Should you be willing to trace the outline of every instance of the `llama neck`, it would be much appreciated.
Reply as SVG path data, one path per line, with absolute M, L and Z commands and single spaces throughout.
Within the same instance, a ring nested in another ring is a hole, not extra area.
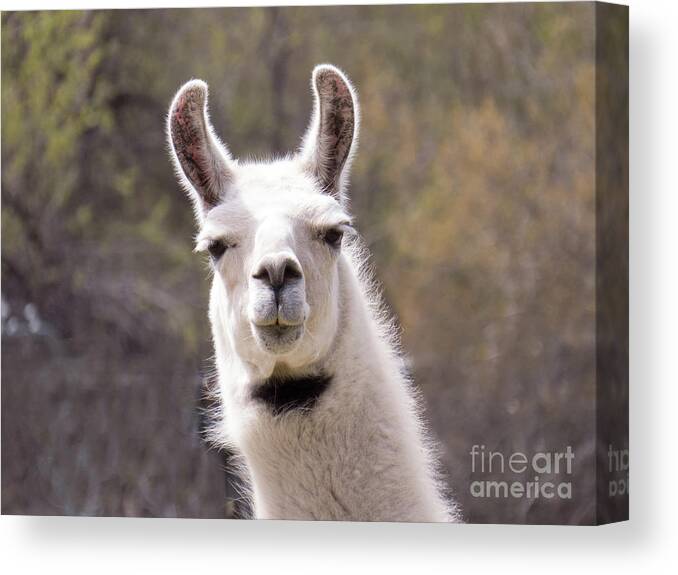
M 448 521 L 453 518 L 436 482 L 432 457 L 423 434 L 415 399 L 401 369 L 400 361 L 386 338 L 381 335 L 353 266 L 345 262 L 340 266 L 342 319 L 337 340 L 332 350 L 322 363 L 322 377 L 328 378 L 326 388 L 310 407 L 275 414 L 269 407 L 244 396 L 224 398 L 227 435 L 242 456 L 249 475 L 256 517 L 332 520 Z

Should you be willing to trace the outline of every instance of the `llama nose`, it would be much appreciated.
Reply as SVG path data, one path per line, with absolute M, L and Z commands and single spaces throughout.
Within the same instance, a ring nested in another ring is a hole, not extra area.
M 252 276 L 254 278 L 267 283 L 276 294 L 288 283 L 302 278 L 302 272 L 299 263 L 292 257 L 286 255 L 281 257 L 268 257 L 263 259 L 259 264 Z

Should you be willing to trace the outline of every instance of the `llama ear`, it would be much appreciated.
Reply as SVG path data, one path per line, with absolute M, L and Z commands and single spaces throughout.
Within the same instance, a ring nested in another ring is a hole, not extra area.
M 359 120 L 358 103 L 355 91 L 346 77 L 340 70 L 330 65 L 319 65 L 314 70 L 312 76 L 312 85 L 314 96 L 314 110 L 310 126 L 304 138 L 300 155 L 304 168 L 318 179 L 323 191 L 330 194 L 340 201 L 344 201 L 344 189 L 350 167 L 351 160 L 357 146 L 357 137 Z
M 228 185 L 232 179 L 231 158 L 229 152 L 219 141 L 215 135 L 209 121 L 207 109 L 208 89 L 207 84 L 199 80 L 192 80 L 182 86 L 175 96 L 170 108 L 168 122 L 168 136 L 179 179 L 190 192 L 196 208 L 199 219 L 210 209 L 223 201 Z

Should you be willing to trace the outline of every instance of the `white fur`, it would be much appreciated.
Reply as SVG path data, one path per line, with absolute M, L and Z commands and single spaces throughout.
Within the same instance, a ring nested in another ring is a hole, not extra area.
M 256 518 L 431 522 L 460 520 L 455 506 L 445 495 L 437 474 L 437 460 L 424 425 L 418 399 L 403 369 L 394 326 L 382 310 L 381 299 L 367 268 L 367 255 L 356 236 L 345 237 L 341 251 L 332 251 L 317 236 L 330 225 L 349 230 L 350 218 L 343 202 L 350 163 L 356 147 L 358 115 L 356 93 L 344 75 L 332 67 L 349 88 L 355 105 L 355 133 L 349 157 L 339 178 L 339 194 L 323 194 L 309 171 L 314 142 L 318 136 L 318 91 L 313 119 L 299 155 L 266 164 L 238 164 L 224 149 L 220 154 L 231 176 L 224 203 L 199 215 L 198 251 L 206 248 L 211 240 L 226 237 L 232 246 L 215 265 L 209 312 L 212 328 L 223 417 L 217 431 L 218 440 L 238 452 Z M 257 307 L 266 296 L 252 273 L 268 258 L 292 258 L 303 269 L 303 277 L 290 291 L 294 309 L 303 311 L 302 336 L 294 345 L 278 349 L 267 348 L 256 334 Z M 276 373 L 305 374 L 321 370 L 333 376 L 332 383 L 313 408 L 274 416 L 267 407 L 251 399 L 251 388 Z

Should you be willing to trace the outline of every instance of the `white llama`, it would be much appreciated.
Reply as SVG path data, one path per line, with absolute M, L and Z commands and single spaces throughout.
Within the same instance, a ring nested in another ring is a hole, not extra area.
M 214 134 L 207 115 L 207 85 L 199 80 L 190 81 L 177 92 L 169 111 L 168 134 L 178 177 L 191 195 L 200 228 L 196 250 L 209 252 L 214 270 L 209 312 L 215 349 L 222 417 L 218 438 L 240 455 L 255 518 L 290 519 L 439 522 L 460 520 L 455 505 L 446 498 L 436 472 L 437 462 L 425 429 L 415 393 L 404 371 L 391 323 L 384 318 L 379 298 L 365 269 L 366 256 L 352 228 L 345 195 L 351 160 L 356 148 L 359 118 L 356 93 L 343 73 L 331 65 L 317 66 L 311 76 L 316 108 L 300 151 L 296 155 L 265 163 L 238 163 Z

